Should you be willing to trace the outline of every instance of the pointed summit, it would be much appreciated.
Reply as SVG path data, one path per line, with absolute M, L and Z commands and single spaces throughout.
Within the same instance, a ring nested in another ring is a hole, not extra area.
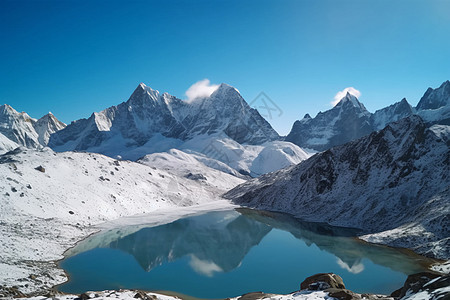
M 34 127 L 38 135 L 38 140 L 40 144 L 45 146 L 49 143 L 50 135 L 56 132 L 65 128 L 66 124 L 60 121 L 50 112 L 49 112 L 38 120 L 35 122 Z
M 347 90 L 346 96 L 344 97 L 337 103 L 335 107 L 342 107 L 345 105 L 351 104 L 351 105 L 364 111 L 368 111 L 367 110 L 363 104 L 358 100 L 358 98 L 349 92 Z
M 415 113 L 411 105 L 407 101 L 405 97 L 402 100 L 382 109 L 375 111 L 375 113 L 371 115 L 371 123 L 374 130 L 380 130 L 384 128 L 388 123 L 394 122 L 412 115 Z
M 221 83 L 217 89 L 212 93 L 210 97 L 212 98 L 215 97 L 224 97 L 237 96 L 241 97 L 241 96 L 238 90 L 235 88 L 227 84 L 223 83 Z
M 331 109 L 324 112 L 319 112 L 315 118 L 311 118 L 308 114 L 303 119 L 295 122 L 289 134 L 287 135 L 286 140 L 295 144 L 301 147 L 322 151 L 326 150 L 334 146 L 343 144 L 347 142 L 361 137 L 371 132 L 370 119 L 370 114 L 362 103 L 359 102 L 356 96 L 347 91 L 346 95 Z
M 0 106 L 0 113 L 11 112 L 15 112 L 15 111 L 11 106 L 7 104 L 4 104 Z
M 146 102 L 157 102 L 160 97 L 160 95 L 159 91 L 153 89 L 143 83 L 140 83 L 136 88 L 130 97 L 127 102 L 129 105 L 142 107 Z
M 20 113 L 10 106 L 6 104 L 1 106 L 0 107 L 0 132 L 6 137 L 15 143 L 26 147 L 33 148 L 38 148 L 40 145 L 38 141 L 38 135 L 33 127 L 36 120 L 31 118 L 27 113 L 23 112 Z
M 416 108 L 418 111 L 423 110 L 438 109 L 441 107 L 446 106 L 450 104 L 450 81 L 448 80 L 441 84 L 439 88 L 434 89 L 429 87 L 423 96 L 420 100 Z
M 227 84 L 222 83 L 212 94 L 203 101 L 203 107 L 206 108 L 210 106 L 208 105 L 213 105 L 220 110 L 225 110 L 231 106 L 240 107 L 243 109 L 251 109 L 242 97 L 237 89 Z

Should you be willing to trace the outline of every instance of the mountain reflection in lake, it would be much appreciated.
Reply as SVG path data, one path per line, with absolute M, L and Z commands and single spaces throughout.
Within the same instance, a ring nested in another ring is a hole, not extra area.
M 104 232 L 85 241 L 71 251 L 71 256 L 62 261 L 62 266 L 70 275 L 70 281 L 60 287 L 61 291 L 76 293 L 92 290 L 127 288 L 150 290 L 168 290 L 203 298 L 222 298 L 235 296 L 254 291 L 262 291 L 276 293 L 288 293 L 297 289 L 304 278 L 319 272 L 333 272 L 342 276 L 347 287 L 358 292 L 389 293 L 402 286 L 407 275 L 425 270 L 432 261 L 407 251 L 368 244 L 353 238 L 357 233 L 354 229 L 338 228 L 322 224 L 303 222 L 288 215 L 242 209 L 234 211 L 217 212 L 181 219 L 169 224 L 141 229 L 129 234 L 124 230 Z

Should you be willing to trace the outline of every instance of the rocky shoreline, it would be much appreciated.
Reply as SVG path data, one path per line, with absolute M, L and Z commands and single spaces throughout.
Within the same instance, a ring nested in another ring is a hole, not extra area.
M 385 300 L 432 299 L 450 299 L 450 275 L 436 272 L 423 272 L 408 276 L 403 286 L 389 295 L 369 294 L 359 294 L 347 289 L 342 279 L 339 275 L 331 273 L 320 273 L 306 278 L 300 285 L 300 289 L 290 294 L 284 295 L 259 292 L 252 292 L 230 299 L 234 300 L 249 300 L 268 299 L 283 300 L 294 299 L 317 300 L 321 299 L 358 300 L 364 299 L 373 300 L 377 300 L 381 299 Z M 170 292 L 164 293 L 158 293 L 139 290 L 111 290 L 95 292 L 88 292 L 77 295 L 71 294 L 65 294 L 52 288 L 40 293 L 28 295 L 23 293 L 16 287 L 8 287 L 0 286 L 0 299 L 17 299 L 17 298 L 37 300 L 51 299 L 68 300 L 79 300 L 112 298 L 121 299 L 163 300 L 182 299 L 191 300 L 197 298 Z

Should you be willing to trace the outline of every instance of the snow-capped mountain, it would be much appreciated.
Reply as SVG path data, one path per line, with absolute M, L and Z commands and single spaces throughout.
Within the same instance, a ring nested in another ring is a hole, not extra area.
M 401 101 L 372 113 L 368 112 L 355 96 L 348 93 L 336 106 L 329 110 L 324 112 L 319 112 L 317 116 L 313 118 L 308 114 L 301 120 L 295 122 L 290 132 L 285 139 L 303 148 L 308 148 L 319 151 L 323 151 L 337 145 L 341 145 L 368 134 L 373 131 L 379 130 L 383 128 L 388 124 L 409 116 L 415 114 L 421 116 L 427 123 L 434 124 L 450 124 L 450 81 L 446 81 L 437 89 L 428 88 L 415 109 L 409 104 L 404 97 Z
M 24 112 L 20 113 L 15 110 L 9 105 L 5 104 L 5 105 L 0 106 L 0 132 L 6 137 L 12 141 L 20 145 L 31 148 L 37 148 L 41 145 L 38 140 L 39 136 L 35 130 L 33 124 L 37 121 L 29 116 L 29 115 Z
M 280 137 L 266 120 L 254 109 L 249 106 L 236 89 L 223 83 L 209 96 L 188 101 L 184 101 L 166 93 L 162 94 L 141 83 L 127 101 L 100 112 L 92 114 L 90 118 L 76 121 L 51 136 L 49 144 L 55 151 L 82 150 L 104 154 L 111 157 L 119 156 L 125 159 L 136 160 L 148 154 L 166 152 L 170 154 L 171 149 L 179 149 L 204 164 L 230 174 L 258 176 L 263 173 L 273 171 L 300 162 L 311 155 L 289 142 L 276 141 Z
M 347 93 L 336 106 L 329 110 L 324 112 L 319 112 L 315 118 L 311 118 L 308 114 L 301 120 L 295 122 L 290 132 L 285 140 L 300 146 L 301 147 L 322 151 L 334 146 L 359 138 L 370 133 L 372 129 L 370 122 L 370 114 L 364 106 L 357 98 L 349 93 Z
M 389 106 L 379 110 L 375 111 L 371 116 L 371 122 L 373 130 L 380 130 L 384 128 L 388 124 L 399 120 L 407 117 L 414 114 L 414 110 L 411 105 L 407 101 L 405 97 L 401 101 Z
M 446 80 L 440 87 L 436 89 L 428 88 L 424 95 L 420 100 L 416 108 L 417 112 L 422 118 L 428 122 L 433 123 L 441 124 L 450 125 L 450 81 Z
M 448 236 L 450 208 L 449 159 L 450 126 L 436 125 L 428 128 L 420 117 L 414 115 L 389 125 L 380 131 L 343 145 L 334 147 L 295 166 L 248 181 L 225 194 L 226 198 L 233 199 L 236 203 L 256 208 L 287 212 L 311 221 L 325 222 L 336 225 L 360 228 L 369 233 L 379 232 L 409 225 L 408 238 L 387 234 L 382 241 L 396 246 L 411 247 L 422 253 L 435 251 L 429 254 L 438 257 L 450 257 L 450 240 Z
M 34 123 L 34 128 L 38 135 L 38 140 L 40 144 L 44 146 L 48 145 L 49 139 L 50 139 L 50 135 L 56 132 L 65 128 L 66 124 L 60 121 L 50 112 L 49 113 L 45 115 L 39 119 Z
M 201 134 L 213 134 L 218 132 L 222 132 L 240 144 L 247 144 L 258 145 L 262 143 L 279 139 L 279 136 L 271 126 L 259 113 L 256 109 L 250 107 L 235 88 L 225 84 L 221 84 L 218 88 L 210 97 L 195 100 L 190 104 L 198 107 L 198 109 L 185 118 L 182 123 L 189 129 L 187 136 L 191 138 Z
M 13 149 L 20 145 L 28 148 L 37 149 L 47 145 L 50 135 L 59 130 L 64 128 L 65 124 L 56 119 L 54 115 L 50 113 L 46 115 L 38 120 L 31 118 L 27 113 L 23 112 L 19 113 L 10 106 L 7 104 L 0 106 L 0 152 L 3 153 Z
M 450 80 L 446 80 L 438 89 L 428 88 L 423 96 L 420 100 L 416 108 L 418 110 L 438 109 L 439 108 L 450 104 Z
M 128 157 L 130 152 L 134 151 L 138 148 L 147 148 L 147 153 L 157 152 L 154 149 L 156 140 L 161 141 L 160 137 L 175 139 L 172 143 L 179 143 L 203 134 L 209 135 L 223 133 L 239 143 L 258 144 L 278 139 L 278 135 L 259 113 L 248 105 L 235 88 L 222 83 L 211 96 L 190 101 L 183 101 L 166 93 L 162 94 L 148 87 L 141 83 L 136 89 L 127 102 L 108 108 L 101 112 L 92 114 L 90 118 L 76 121 L 51 137 L 49 145 L 57 151 L 66 150 L 84 150 L 102 153 L 112 156 L 119 155 L 123 157 Z

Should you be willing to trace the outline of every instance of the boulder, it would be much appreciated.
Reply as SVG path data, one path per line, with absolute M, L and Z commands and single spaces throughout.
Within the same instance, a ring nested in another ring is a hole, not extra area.
M 45 168 L 40 165 L 41 166 L 36 167 L 35 170 L 37 170 L 43 173 L 45 173 Z
M 363 298 L 359 295 L 351 291 L 346 289 L 330 288 L 328 289 L 326 289 L 325 292 L 328 292 L 329 296 L 337 299 L 344 300 L 359 300 Z
M 90 296 L 88 294 L 84 293 L 81 294 L 76 298 L 73 300 L 86 300 L 90 299 Z
M 256 300 L 260 299 L 267 298 L 268 295 L 262 292 L 253 292 L 245 294 L 238 298 L 238 300 Z
M 345 289 L 345 286 L 343 280 L 340 276 L 333 273 L 320 273 L 315 275 L 314 275 L 307 278 L 301 283 L 300 288 L 302 290 L 308 289 L 313 290 L 324 290 L 330 288 Z
M 438 290 L 442 288 L 450 287 L 450 275 L 444 275 L 436 273 L 426 272 L 422 272 L 414 274 L 408 276 L 404 285 L 401 289 L 398 297 L 401 298 L 407 295 L 415 294 L 420 291 L 426 291 L 430 294 L 434 294 Z M 450 299 L 450 291 L 445 296 L 449 298 L 440 298 L 443 299 Z M 398 295 L 398 292 L 395 294 Z
M 134 296 L 135 299 L 150 300 L 155 300 L 158 298 L 153 295 L 149 295 L 143 291 L 137 291 L 137 292 Z

